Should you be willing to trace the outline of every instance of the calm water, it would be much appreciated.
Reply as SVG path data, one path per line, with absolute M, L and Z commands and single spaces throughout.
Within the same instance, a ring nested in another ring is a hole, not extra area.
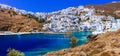
M 65 35 L 61 34 L 47 34 L 39 33 L 35 33 L 33 34 L 28 34 L 18 35 L 20 34 L 16 35 L 1 35 L 0 38 L 0 56 L 6 56 L 6 52 L 7 54 L 6 50 L 9 48 L 13 48 L 21 51 L 25 53 L 25 56 L 35 56 L 42 55 L 48 52 L 53 51 L 59 50 L 62 49 L 71 47 L 69 45 L 69 39 L 63 36 Z M 92 33 L 90 32 L 74 32 L 73 35 L 78 38 L 79 41 L 78 45 L 80 45 L 86 42 L 87 42 L 86 36 Z

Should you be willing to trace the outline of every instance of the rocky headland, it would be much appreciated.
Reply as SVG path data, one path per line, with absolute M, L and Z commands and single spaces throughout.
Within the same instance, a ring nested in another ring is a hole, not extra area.
M 53 52 L 50 52 L 44 55 L 45 56 L 120 56 L 120 30 L 116 30 L 118 31 L 111 32 L 107 32 L 103 34 L 99 34 L 97 37 L 86 43 L 80 46 L 74 47 L 75 48 L 70 48 L 66 49 Z

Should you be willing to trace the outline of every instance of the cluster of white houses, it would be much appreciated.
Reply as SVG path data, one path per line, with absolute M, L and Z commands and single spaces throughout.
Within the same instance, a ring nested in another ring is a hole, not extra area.
M 93 8 L 85 8 L 82 6 L 78 6 L 80 7 L 72 7 L 65 9 L 62 10 L 57 12 L 53 12 L 54 16 L 53 14 L 50 18 L 47 18 L 47 21 L 49 21 L 49 23 L 44 24 L 43 30 L 55 32 L 64 32 L 69 30 L 76 31 L 93 31 L 102 32 L 106 31 L 115 30 L 119 28 L 120 28 L 120 21 L 119 19 L 115 19 L 115 18 L 111 16 L 99 15 L 95 15 L 94 12 L 95 9 Z M 100 11 L 103 12 L 105 11 Z
M 95 31 L 99 32 L 103 31 L 102 32 L 104 31 L 115 30 L 120 28 L 120 21 L 119 19 L 115 19 L 115 18 L 111 16 L 99 15 L 95 15 L 94 12 L 95 9 L 93 8 L 84 8 L 84 6 L 73 7 L 69 7 L 69 8 L 54 12 L 48 13 L 42 13 L 38 12 L 34 13 L 32 12 L 28 12 L 24 10 L 20 10 L 10 6 L 4 4 L 0 4 L 0 8 L 11 9 L 11 8 L 13 9 L 21 14 L 30 14 L 34 15 L 40 19 L 40 18 L 45 19 L 47 23 L 44 24 L 42 30 L 46 31 L 55 32 L 64 32 L 69 30 L 76 31 Z M 101 11 L 99 12 L 103 12 L 105 11 Z

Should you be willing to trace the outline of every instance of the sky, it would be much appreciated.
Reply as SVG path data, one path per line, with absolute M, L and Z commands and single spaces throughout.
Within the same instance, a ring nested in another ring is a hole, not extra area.
M 0 3 L 9 5 L 15 7 L 19 9 L 21 9 L 34 12 L 51 12 L 56 11 L 70 7 L 78 6 L 82 5 L 97 4 L 104 4 L 109 3 L 113 1 L 120 1 L 120 0 L 0 0 Z

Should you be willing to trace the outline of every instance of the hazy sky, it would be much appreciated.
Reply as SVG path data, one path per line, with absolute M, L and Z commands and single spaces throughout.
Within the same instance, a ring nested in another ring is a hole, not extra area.
M 108 3 L 114 1 L 120 1 L 120 0 L 0 0 L 0 3 L 6 4 L 17 8 L 19 9 L 23 9 L 29 11 L 38 12 L 36 11 L 41 12 L 50 12 L 59 10 L 69 7 L 77 6 L 81 5 L 94 4 L 103 4 Z

